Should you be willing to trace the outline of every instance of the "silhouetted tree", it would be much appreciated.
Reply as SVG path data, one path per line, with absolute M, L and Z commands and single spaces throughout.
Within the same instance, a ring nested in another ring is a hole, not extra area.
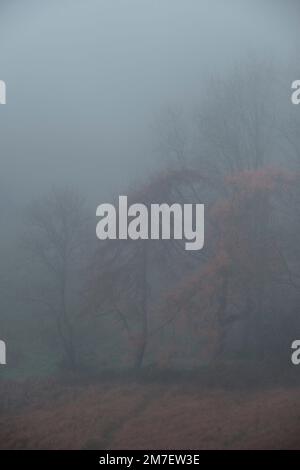
M 27 214 L 27 221 L 28 227 L 24 239 L 24 246 L 28 255 L 28 261 L 27 268 L 30 274 L 24 282 L 26 288 L 23 294 L 25 300 L 36 302 L 48 312 L 55 321 L 56 331 L 64 353 L 64 362 L 67 367 L 74 369 L 77 365 L 76 348 L 76 339 L 74 331 L 74 322 L 82 307 L 82 296 L 84 267 L 86 266 L 87 256 L 85 235 L 87 221 L 82 198 L 73 190 L 57 190 L 32 204 Z

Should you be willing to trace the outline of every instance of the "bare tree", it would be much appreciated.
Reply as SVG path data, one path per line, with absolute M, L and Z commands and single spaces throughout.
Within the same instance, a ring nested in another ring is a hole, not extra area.
M 184 243 L 180 240 L 140 240 L 121 240 L 107 241 L 99 245 L 93 264 L 90 297 L 95 316 L 101 316 L 117 318 L 125 331 L 134 355 L 134 366 L 137 370 L 143 366 L 150 339 L 164 327 L 172 322 L 172 311 L 167 319 L 162 318 L 158 307 L 165 291 L 179 281 L 187 270 L 198 264 L 200 255 L 184 251 Z M 138 201 L 147 206 L 150 214 L 150 207 L 152 203 L 164 201 L 171 205 L 175 201 L 189 202 L 195 195 L 195 191 L 199 191 L 199 186 L 207 187 L 207 181 L 198 172 L 181 169 L 163 172 L 130 194 L 129 201 L 133 203 Z M 170 218 L 171 230 L 173 222 Z
M 156 144 L 156 149 L 167 164 L 180 169 L 187 167 L 191 149 L 190 150 L 191 143 L 189 126 L 185 116 L 183 110 L 178 107 L 169 107 L 164 110 L 161 113 L 156 119 L 153 127 L 154 129 Z
M 73 369 L 77 366 L 76 341 L 74 330 L 74 322 L 77 314 L 79 314 L 82 302 L 82 282 L 87 253 L 84 245 L 86 222 L 83 199 L 73 190 L 60 190 L 52 192 L 45 198 L 34 203 L 30 208 L 27 215 L 27 222 L 29 226 L 24 237 L 24 246 L 28 255 L 30 275 L 26 278 L 25 299 L 40 304 L 55 320 L 56 330 L 63 350 L 65 366 Z
M 274 133 L 274 121 L 275 107 L 274 92 L 275 82 L 270 82 L 269 77 L 275 74 L 267 64 L 251 63 L 249 67 L 246 62 L 242 67 L 236 68 L 235 73 L 226 79 L 211 79 L 206 97 L 199 105 L 195 115 L 195 121 L 197 129 L 197 138 L 194 152 L 198 164 L 215 173 L 228 174 L 246 170 L 257 170 L 265 165 L 271 152 L 270 143 L 274 141 L 271 137 Z

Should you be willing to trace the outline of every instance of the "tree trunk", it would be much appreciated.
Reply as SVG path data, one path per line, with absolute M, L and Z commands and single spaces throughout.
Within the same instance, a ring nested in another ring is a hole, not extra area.
M 143 365 L 147 345 L 148 335 L 148 284 L 147 280 L 148 260 L 148 252 L 146 244 L 142 242 L 141 259 L 141 272 L 140 283 L 141 301 L 141 305 L 140 309 L 142 325 L 141 330 L 141 337 L 138 343 L 137 352 L 136 350 L 135 367 L 136 369 L 140 369 Z

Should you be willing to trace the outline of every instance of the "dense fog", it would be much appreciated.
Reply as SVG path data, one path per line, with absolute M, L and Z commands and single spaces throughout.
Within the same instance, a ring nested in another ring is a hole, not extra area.
M 7 347 L 7 364 L 0 367 L 1 448 L 167 448 L 298 447 L 300 443 L 291 438 L 298 430 L 293 410 L 299 386 L 299 372 L 291 360 L 291 344 L 300 337 L 300 255 L 298 237 L 300 226 L 300 107 L 291 104 L 292 83 L 300 77 L 299 52 L 299 6 L 297 1 L 203 0 L 63 0 L 0 1 L 0 80 L 6 81 L 7 105 L 0 105 L 1 166 L 0 207 L 2 218 L 0 240 L 0 337 Z M 179 240 L 98 240 L 96 208 L 103 203 L 117 204 L 119 195 L 126 195 L 130 204 L 198 204 L 205 206 L 205 240 L 203 250 L 187 251 Z M 270 430 L 265 440 L 261 439 L 268 416 L 263 414 L 266 400 L 271 410 L 280 408 L 290 432 Z M 150 435 L 155 416 L 162 416 L 173 425 L 158 442 Z M 210 429 L 198 427 L 217 410 L 219 439 L 209 441 Z M 63 430 L 55 436 L 51 415 L 59 413 Z M 252 405 L 261 417 L 259 427 L 252 431 Z M 90 423 L 78 431 L 71 426 L 76 413 L 76 420 Z M 79 411 L 87 408 L 99 418 L 100 425 Z M 111 425 L 107 414 L 119 404 Z M 175 409 L 182 410 L 181 418 L 172 413 L 172 395 Z M 243 409 L 235 411 L 235 392 Z M 59 408 L 60 403 L 68 403 L 69 412 Z M 50 413 L 49 424 L 41 424 Z M 191 430 L 184 436 L 181 426 Z M 189 421 L 188 403 L 193 420 Z

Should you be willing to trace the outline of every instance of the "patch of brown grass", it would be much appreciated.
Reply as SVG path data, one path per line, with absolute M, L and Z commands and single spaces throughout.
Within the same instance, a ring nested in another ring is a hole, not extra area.
M 198 387 L 184 387 L 173 384 L 140 384 L 131 382 L 84 386 L 63 386 L 58 384 L 36 385 L 31 393 L 27 386 L 27 399 L 23 399 L 17 408 L 12 407 L 2 413 L 0 420 L 0 448 L 5 449 L 167 449 L 281 449 L 300 448 L 300 419 L 299 388 L 288 389 L 278 388 L 270 390 L 254 391 L 202 390 Z

